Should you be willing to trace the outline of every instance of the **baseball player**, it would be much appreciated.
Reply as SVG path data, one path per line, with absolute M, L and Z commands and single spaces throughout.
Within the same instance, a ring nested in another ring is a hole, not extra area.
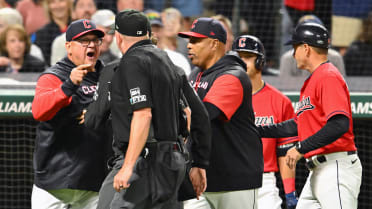
M 236 54 L 225 54 L 226 32 L 221 23 L 215 19 L 202 17 L 193 22 L 190 32 L 181 32 L 178 36 L 189 38 L 188 50 L 193 65 L 197 66 L 190 75 L 189 79 L 208 111 L 212 128 L 212 148 L 209 167 L 207 169 L 207 188 L 201 200 L 190 200 L 185 203 L 185 208 L 243 209 L 257 209 L 257 193 L 262 184 L 263 163 L 262 144 L 254 123 L 254 115 L 252 105 L 252 87 L 249 79 L 245 72 L 245 64 Z
M 232 50 L 237 52 L 247 66 L 247 73 L 251 80 L 252 86 L 252 102 L 255 115 L 255 125 L 267 125 L 284 121 L 293 118 L 295 115 L 290 99 L 284 95 L 277 89 L 262 80 L 262 70 L 265 64 L 265 52 L 263 44 L 256 36 L 244 35 L 239 37 L 234 41 Z M 262 138 L 264 162 L 264 170 L 262 187 L 258 191 L 258 208 L 267 209 L 265 208 L 276 209 L 280 209 L 282 200 L 279 195 L 279 191 L 276 185 L 276 179 L 275 174 L 280 168 L 280 172 L 286 196 L 287 209 L 294 209 L 297 203 L 297 199 L 295 189 L 295 168 L 291 169 L 286 165 L 284 156 L 289 148 L 294 146 L 299 137 L 292 137 L 290 138 Z
M 300 93 L 300 100 L 296 108 L 296 117 L 279 124 L 259 127 L 259 131 L 263 137 L 284 137 L 298 134 L 300 141 L 292 148 L 287 151 L 286 162 L 290 168 L 295 167 L 297 162 L 300 158 L 305 157 L 307 166 L 310 172 L 298 202 L 297 209 L 311 209 L 315 208 L 330 209 L 357 209 L 358 195 L 360 190 L 362 171 L 362 166 L 357 154 L 357 150 L 354 142 L 353 125 L 349 93 L 347 85 L 341 74 L 334 65 L 329 62 L 327 56 L 330 40 L 328 31 L 324 26 L 314 23 L 305 23 L 297 26 L 290 41 L 294 49 L 293 55 L 297 63 L 297 68 L 309 71 L 311 75 L 304 83 Z
M 62 59 L 42 74 L 37 82 L 32 108 L 33 117 L 41 123 L 37 126 L 34 156 L 35 179 L 32 194 L 32 209 L 64 208 L 77 208 L 88 209 L 96 207 L 98 199 L 98 192 L 105 175 L 105 160 L 102 148 L 106 141 L 98 132 L 90 130 L 80 124 L 78 119 L 83 109 L 87 107 L 92 101 L 99 75 L 103 67 L 102 61 L 97 60 L 100 52 L 99 47 L 102 43 L 104 32 L 96 28 L 94 23 L 86 19 L 81 19 L 71 23 L 66 32 L 66 48 L 68 52 L 67 57 Z

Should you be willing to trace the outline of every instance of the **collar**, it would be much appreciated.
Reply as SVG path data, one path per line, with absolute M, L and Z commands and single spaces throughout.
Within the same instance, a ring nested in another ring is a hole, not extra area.
M 130 47 L 125 54 L 126 54 L 130 51 L 136 48 L 147 45 L 153 45 L 152 41 L 149 39 L 144 39 L 146 40 L 142 40 L 137 42 Z

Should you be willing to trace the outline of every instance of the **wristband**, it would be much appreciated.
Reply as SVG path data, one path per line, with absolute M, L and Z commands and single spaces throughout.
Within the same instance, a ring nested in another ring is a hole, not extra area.
M 286 178 L 288 179 L 283 179 L 283 185 L 285 193 L 286 194 L 293 193 L 291 192 L 295 191 L 295 178 Z

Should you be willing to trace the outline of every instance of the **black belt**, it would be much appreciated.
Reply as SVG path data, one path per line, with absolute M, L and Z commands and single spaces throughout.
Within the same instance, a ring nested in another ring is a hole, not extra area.
M 315 159 L 318 163 L 321 163 L 319 164 L 326 162 L 327 160 L 325 155 L 322 155 L 318 156 L 312 159 L 308 160 L 306 160 L 305 166 L 310 170 L 314 169 L 317 166 L 315 162 L 314 163 Z M 356 153 L 358 152 L 356 151 L 347 151 L 347 155 L 357 154 Z
M 154 142 L 146 143 L 140 155 L 145 158 L 151 153 L 158 151 L 169 151 L 167 150 L 182 152 L 182 150 L 180 145 L 178 142 L 164 141 L 156 141 L 158 142 Z

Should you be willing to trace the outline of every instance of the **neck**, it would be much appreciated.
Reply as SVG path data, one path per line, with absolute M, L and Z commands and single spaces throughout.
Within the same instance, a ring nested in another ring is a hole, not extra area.
M 264 81 L 262 79 L 261 73 L 256 73 L 258 74 L 251 75 L 250 78 L 252 85 L 252 94 L 256 93 L 257 92 L 261 89 L 262 89 L 264 85 Z
M 224 51 L 225 53 L 224 49 L 223 51 L 220 50 L 213 53 L 211 58 L 207 59 L 207 63 L 206 61 L 205 66 L 201 66 L 200 68 L 204 70 L 206 70 L 210 68 L 219 60 L 224 56 Z
M 174 37 L 163 37 L 165 38 L 161 38 L 161 45 L 163 49 L 169 49 L 175 51 L 177 48 L 177 39 Z
M 67 16 L 62 18 L 57 18 L 53 19 L 55 23 L 56 23 L 61 30 L 65 29 L 67 25 L 68 21 L 68 17 Z
M 21 58 L 14 59 L 10 59 L 11 65 L 13 69 L 17 71 L 22 67 L 24 59 L 23 57 L 19 57 Z
M 328 57 L 323 55 L 324 56 L 320 56 L 315 58 L 311 61 L 310 60 L 309 67 L 307 70 L 308 71 L 311 73 L 313 73 L 320 65 L 328 60 Z

